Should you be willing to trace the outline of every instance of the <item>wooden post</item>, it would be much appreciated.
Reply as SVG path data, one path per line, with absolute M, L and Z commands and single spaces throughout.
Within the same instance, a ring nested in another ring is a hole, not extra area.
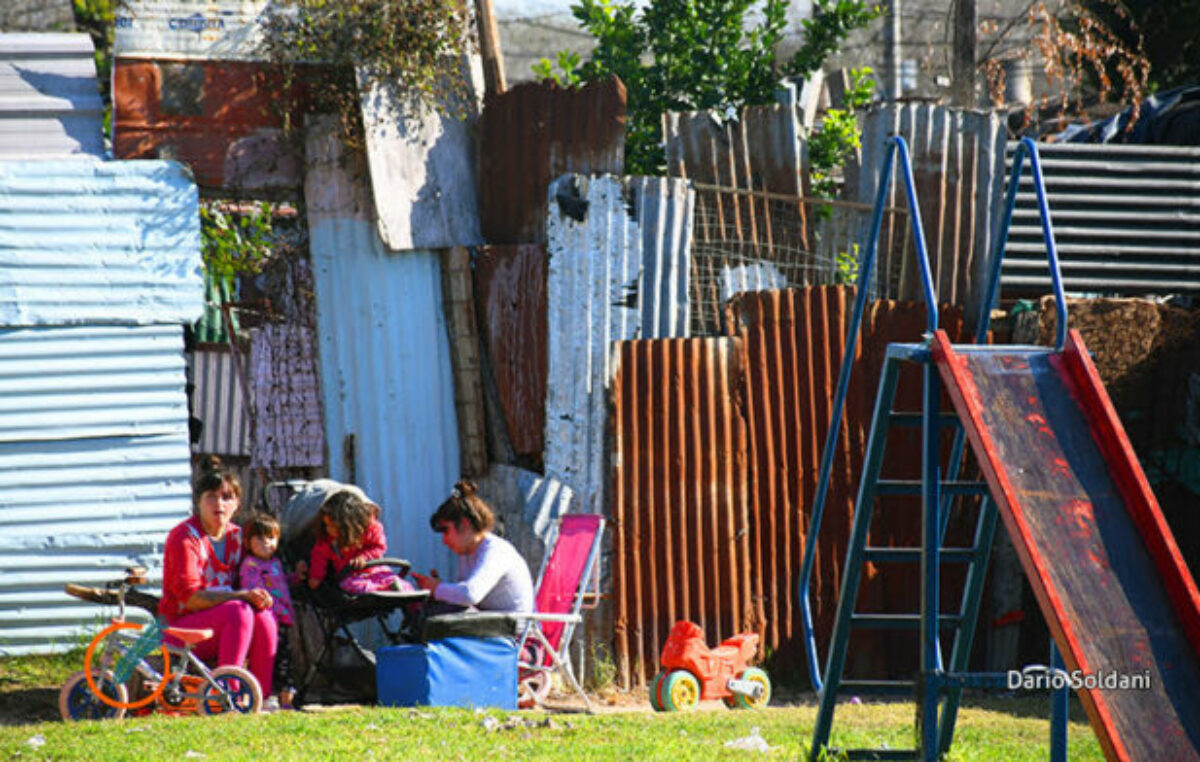
M 954 14 L 953 47 L 951 58 L 951 101 L 953 105 L 968 108 L 975 106 L 975 68 L 976 46 L 977 0 L 954 0 L 955 10 Z
M 506 89 L 505 74 L 498 30 L 491 0 L 476 0 L 476 11 L 480 50 L 483 66 L 486 92 L 495 95 L 503 93 Z

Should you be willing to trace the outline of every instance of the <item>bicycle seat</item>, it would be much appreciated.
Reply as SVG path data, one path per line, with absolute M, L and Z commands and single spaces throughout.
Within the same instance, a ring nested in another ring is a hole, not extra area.
M 212 629 L 193 629 L 168 627 L 165 633 L 189 646 L 208 640 L 214 635 Z

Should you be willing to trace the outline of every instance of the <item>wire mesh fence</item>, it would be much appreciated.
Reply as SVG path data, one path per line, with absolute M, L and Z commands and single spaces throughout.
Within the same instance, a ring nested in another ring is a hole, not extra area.
M 691 335 L 711 335 L 721 333 L 725 301 L 740 292 L 803 286 L 857 283 L 858 260 L 871 223 L 872 206 L 854 202 L 832 201 L 708 185 L 696 184 L 690 282 Z M 901 267 L 910 245 L 907 210 L 891 207 L 884 209 L 876 266 L 870 286 L 873 299 L 894 296 L 904 275 Z

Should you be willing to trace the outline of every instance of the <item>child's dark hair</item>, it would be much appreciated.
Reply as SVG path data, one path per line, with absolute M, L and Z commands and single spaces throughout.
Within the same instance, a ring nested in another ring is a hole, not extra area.
M 278 539 L 281 534 L 281 527 L 277 519 L 269 514 L 261 512 L 255 512 L 248 517 L 243 525 L 244 541 L 247 545 L 255 537 L 271 538 Z
M 495 524 L 495 518 L 493 512 L 486 502 L 477 496 L 477 485 L 472 481 L 464 479 L 456 483 L 450 497 L 439 506 L 430 519 L 430 525 L 434 531 L 441 531 L 441 525 L 447 521 L 457 526 L 463 519 L 477 532 L 491 531 Z
M 318 520 L 315 527 L 318 539 L 327 537 L 323 521 L 319 518 L 326 515 L 338 529 L 337 545 L 342 548 L 351 547 L 359 544 L 372 521 L 378 517 L 378 507 L 364 500 L 350 490 L 342 490 L 335 493 L 325 500 L 318 512 Z
M 227 485 L 233 490 L 240 502 L 242 495 L 242 490 L 239 479 L 233 471 L 225 468 L 219 457 L 214 455 L 201 460 L 197 465 L 197 472 L 193 482 L 193 513 L 198 514 L 201 497 L 206 493 L 220 488 Z

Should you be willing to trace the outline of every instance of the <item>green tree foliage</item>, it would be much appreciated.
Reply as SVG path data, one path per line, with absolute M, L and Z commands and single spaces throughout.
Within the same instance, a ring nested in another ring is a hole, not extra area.
M 110 88 L 112 63 L 111 56 L 113 41 L 115 0 L 73 0 L 73 9 L 76 25 L 80 30 L 89 34 L 93 43 L 98 85 L 105 108 L 104 119 L 105 133 L 111 135 L 111 99 Z
M 619 0 L 583 0 L 571 9 L 580 26 L 598 42 L 588 61 L 578 65 L 562 54 L 558 57 L 559 72 L 545 58 L 534 67 L 535 74 L 567 84 L 600 80 L 615 74 L 623 81 L 627 91 L 626 172 L 633 174 L 660 174 L 664 166 L 661 118 L 666 111 L 713 110 L 733 115 L 743 106 L 772 103 L 782 75 L 809 73 L 854 30 L 879 13 L 859 0 L 815 0 L 813 18 L 805 22 L 806 42 L 800 52 L 782 67 L 776 63 L 775 51 L 785 31 L 787 0 L 653 0 L 640 12 L 632 3 Z M 748 21 L 752 14 L 758 19 L 752 26 Z
M 239 274 L 255 274 L 261 271 L 263 265 L 273 252 L 275 240 L 272 224 L 273 212 L 271 205 L 266 202 L 261 202 L 248 212 L 232 212 L 219 203 L 206 203 L 201 205 L 200 211 L 202 242 L 202 255 L 205 271 L 215 281 L 231 282 Z

